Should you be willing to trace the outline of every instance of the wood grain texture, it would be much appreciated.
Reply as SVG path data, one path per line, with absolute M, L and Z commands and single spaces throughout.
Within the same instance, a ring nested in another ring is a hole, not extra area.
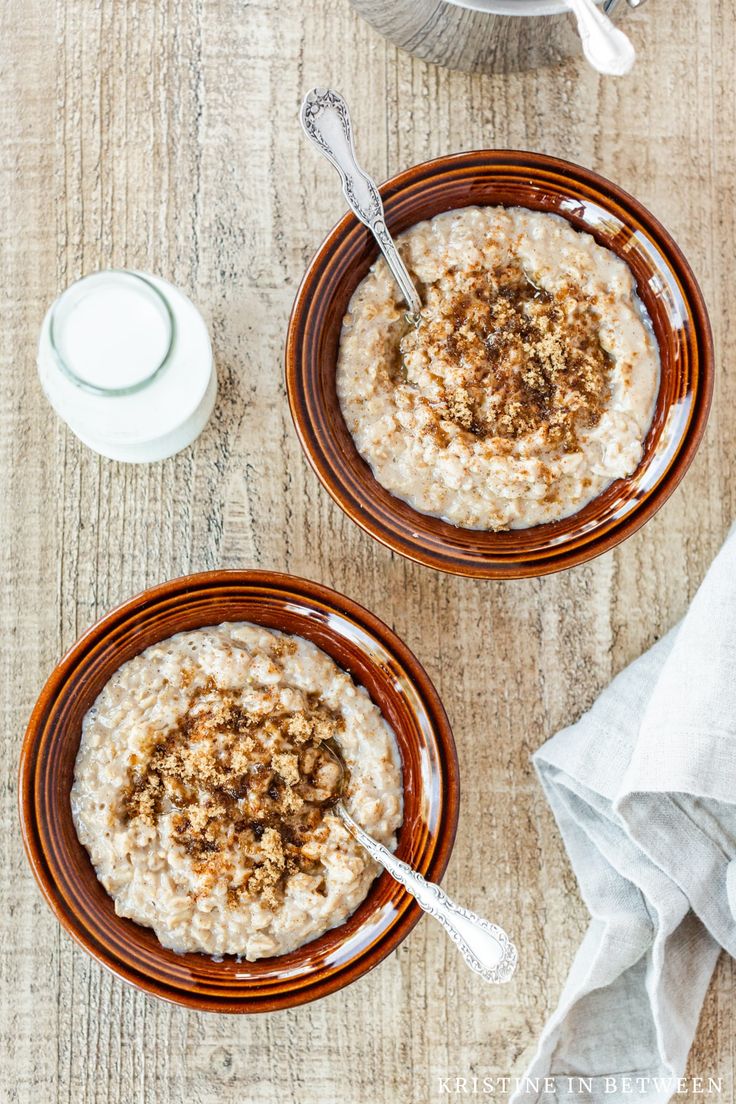
M 520 1073 L 562 984 L 587 920 L 564 851 L 528 761 L 531 750 L 588 706 L 611 677 L 681 617 L 735 513 L 736 318 L 732 309 L 736 223 L 735 26 L 731 0 L 653 0 L 627 22 L 641 53 L 634 75 L 620 82 L 600 79 L 575 58 L 554 69 L 489 77 L 444 71 L 400 53 L 355 16 L 343 0 L 1 0 L 0 358 L 1 621 L 0 830 L 3 846 L 0 922 L 0 1099 L 19 1104 L 397 1104 L 440 1100 L 437 1077 Z M 207 1017 L 160 1004 L 113 980 L 72 945 L 45 909 L 25 864 L 17 828 L 15 778 L 20 737 L 38 689 L 58 656 L 99 613 L 161 578 L 216 566 L 263 566 L 299 573 L 336 587 L 378 612 L 410 644 L 435 680 L 454 724 L 464 785 L 460 830 L 445 886 L 513 931 L 523 952 L 518 980 L 502 990 L 480 986 L 436 927 L 424 922 L 392 958 L 353 987 L 314 1005 L 261 1018 Z M 680 241 L 700 279 L 713 316 L 718 358 L 717 393 L 707 437 L 689 476 L 656 518 L 621 548 L 567 574 L 530 582 L 481 583 L 438 575 L 392 556 L 346 520 L 321 490 L 302 458 L 288 415 L 280 364 L 290 302 L 309 256 L 342 209 L 337 180 L 300 137 L 295 118 L 303 89 L 318 83 L 335 84 L 353 105 L 361 157 L 379 178 L 439 153 L 492 145 L 530 148 L 577 160 L 610 176 L 650 206 Z M 35 344 L 44 310 L 62 287 L 80 275 L 111 264 L 142 267 L 181 284 L 201 306 L 212 332 L 221 387 L 214 421 L 194 448 L 162 464 L 132 468 L 102 460 L 83 448 L 53 416 L 36 383 Z M 724 1078 L 721 1100 L 734 1103 L 734 965 L 723 958 L 711 986 L 691 1060 L 691 1072 Z

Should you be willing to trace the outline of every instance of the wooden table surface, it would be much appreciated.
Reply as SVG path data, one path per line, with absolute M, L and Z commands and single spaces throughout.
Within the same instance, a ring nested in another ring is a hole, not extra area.
M 641 56 L 633 76 L 621 81 L 600 79 L 576 58 L 553 70 L 491 78 L 443 71 L 397 51 L 336 0 L 6 0 L 0 6 L 1 344 L 2 665 L 0 985 L 0 1099 L 27 1104 L 398 1104 L 440 1100 L 439 1077 L 521 1073 L 545 1018 L 554 1006 L 587 920 L 560 839 L 530 765 L 530 753 L 558 728 L 576 718 L 616 673 L 679 619 L 735 514 L 736 314 L 733 310 L 736 44 L 732 0 L 653 0 L 628 22 Z M 464 788 L 459 833 L 446 881 L 448 890 L 511 929 L 522 951 L 518 978 L 507 988 L 484 987 L 466 969 L 437 926 L 424 921 L 388 962 L 347 990 L 297 1011 L 253 1017 L 199 1015 L 159 1003 L 114 980 L 70 942 L 42 902 L 22 853 L 16 814 L 16 766 L 23 729 L 40 686 L 60 654 L 100 613 L 150 584 L 191 571 L 252 565 L 303 574 L 346 592 L 384 618 L 413 648 L 438 686 L 455 729 Z M 306 262 L 343 207 L 335 174 L 301 138 L 295 117 L 303 90 L 317 83 L 338 86 L 353 105 L 361 157 L 380 179 L 433 155 L 476 147 L 527 147 L 576 160 L 611 177 L 650 207 L 678 238 L 703 285 L 717 341 L 717 395 L 706 439 L 685 482 L 656 517 L 624 546 L 585 567 L 534 582 L 476 582 L 439 575 L 391 555 L 347 520 L 323 492 L 301 454 L 287 408 L 280 360 L 289 308 Z M 104 460 L 83 448 L 50 411 L 36 380 L 35 346 L 43 312 L 61 289 L 78 276 L 106 266 L 136 267 L 168 277 L 191 293 L 211 327 L 221 391 L 212 423 L 194 447 L 166 463 L 129 467 Z M 722 957 L 703 1010 L 689 1072 L 723 1078 L 722 1102 L 734 1102 L 734 962 Z

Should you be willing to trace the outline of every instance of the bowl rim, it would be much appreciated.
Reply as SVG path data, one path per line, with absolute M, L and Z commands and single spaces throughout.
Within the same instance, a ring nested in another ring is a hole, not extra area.
M 439 882 L 446 871 L 454 845 L 459 817 L 460 788 L 458 756 L 452 730 L 440 696 L 423 665 L 398 635 L 383 620 L 355 600 L 323 584 L 293 574 L 263 569 L 223 569 L 194 573 L 170 579 L 139 592 L 115 606 L 89 626 L 64 653 L 46 678 L 32 711 L 22 741 L 18 770 L 18 812 L 24 851 L 39 890 L 62 928 L 87 954 L 113 975 L 143 992 L 173 1004 L 207 1012 L 238 1013 L 270 1012 L 300 1006 L 337 991 L 371 971 L 401 944 L 425 913 L 402 886 L 407 901 L 384 933 L 357 957 L 315 982 L 297 978 L 295 987 L 264 996 L 227 997 L 170 987 L 97 945 L 67 906 L 38 838 L 36 782 L 40 770 L 35 759 L 43 724 L 67 678 L 92 643 L 102 641 L 111 629 L 133 620 L 142 625 L 146 620 L 146 607 L 164 598 L 186 605 L 187 598 L 230 584 L 247 589 L 265 586 L 283 592 L 283 600 L 317 601 L 370 632 L 404 668 L 419 696 L 431 724 L 441 759 L 442 814 L 438 830 L 433 836 L 426 873 Z
M 505 561 L 487 556 L 463 564 L 416 541 L 409 546 L 393 530 L 380 528 L 345 491 L 333 467 L 314 446 L 309 418 L 305 416 L 298 400 L 299 384 L 305 373 L 300 367 L 303 313 L 314 295 L 312 284 L 319 280 L 337 243 L 361 225 L 350 210 L 329 231 L 313 255 L 299 284 L 290 313 L 284 350 L 284 370 L 291 417 L 303 451 L 324 490 L 352 521 L 386 548 L 425 567 L 469 578 L 508 579 L 540 577 L 586 563 L 611 550 L 639 530 L 667 501 L 688 471 L 705 433 L 714 390 L 714 341 L 708 312 L 700 286 L 685 255 L 666 227 L 633 195 L 598 172 L 574 162 L 543 153 L 516 149 L 481 148 L 449 154 L 418 163 L 388 178 L 378 187 L 385 204 L 400 196 L 405 189 L 433 183 L 456 168 L 481 162 L 483 166 L 558 173 L 597 191 L 600 205 L 610 211 L 609 199 L 627 209 L 665 246 L 665 259 L 677 277 L 684 296 L 692 311 L 697 348 L 698 384 L 693 390 L 692 412 L 680 442 L 667 469 L 625 517 L 614 519 L 595 537 L 570 547 L 563 539 L 547 554 Z M 386 211 L 386 222 L 391 225 L 391 210 Z M 418 518 L 427 516 L 409 506 Z

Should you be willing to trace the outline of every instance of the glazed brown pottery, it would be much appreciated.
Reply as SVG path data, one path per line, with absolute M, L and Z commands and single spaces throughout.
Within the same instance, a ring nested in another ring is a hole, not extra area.
M 180 631 L 232 621 L 248 621 L 305 637 L 318 645 L 365 687 L 395 732 L 402 759 L 405 808 L 397 853 L 431 880 L 440 880 L 448 862 L 456 830 L 459 793 L 456 752 L 448 720 L 434 687 L 416 658 L 387 626 L 352 600 L 324 587 L 292 576 L 258 571 L 218 571 L 177 579 L 152 588 L 115 609 L 85 633 L 60 662 L 47 681 L 32 714 L 22 747 L 19 790 L 22 827 L 27 855 L 44 896 L 64 927 L 88 953 L 118 976 L 150 994 L 203 1011 L 234 1012 L 272 1011 L 301 1004 L 333 992 L 358 978 L 382 961 L 406 936 L 423 913 L 405 890 L 385 874 L 375 881 L 365 901 L 345 923 L 290 954 L 250 963 L 229 958 L 219 962 L 200 954 L 177 955 L 161 946 L 152 931 L 117 915 L 74 831 L 69 797 L 84 715 L 117 667 L 149 646 Z
M 349 213 L 333 229 L 313 259 L 295 299 L 286 344 L 286 379 L 292 414 L 301 443 L 319 479 L 342 509 L 371 535 L 395 551 L 429 567 L 472 577 L 512 578 L 542 575 L 586 562 L 630 536 L 667 500 L 685 473 L 704 433 L 713 387 L 713 353 L 711 329 L 703 299 L 689 265 L 669 233 L 640 203 L 615 185 L 587 169 L 550 157 L 526 152 L 485 150 L 454 155 L 419 165 L 391 179 L 381 189 L 389 227 L 394 235 L 443 211 L 471 205 L 518 206 L 558 214 L 624 259 L 633 271 L 639 295 L 649 313 L 661 352 L 661 379 L 656 408 L 640 465 L 630 478 L 618 480 L 576 514 L 551 524 L 499 533 L 462 529 L 417 511 L 382 487 L 356 450 L 341 413 L 335 389 L 335 369 L 342 320 L 352 294 L 376 258 L 378 251 L 370 232 Z

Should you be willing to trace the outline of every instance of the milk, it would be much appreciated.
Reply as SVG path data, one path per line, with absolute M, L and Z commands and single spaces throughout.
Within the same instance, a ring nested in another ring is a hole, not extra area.
M 166 458 L 186 447 L 200 434 L 212 412 L 216 394 L 216 381 L 208 332 L 200 313 L 181 291 L 163 279 L 143 273 L 108 271 L 88 276 L 67 289 L 51 307 L 42 325 L 37 366 L 43 389 L 57 413 L 86 445 L 108 458 L 131 462 L 147 462 Z

